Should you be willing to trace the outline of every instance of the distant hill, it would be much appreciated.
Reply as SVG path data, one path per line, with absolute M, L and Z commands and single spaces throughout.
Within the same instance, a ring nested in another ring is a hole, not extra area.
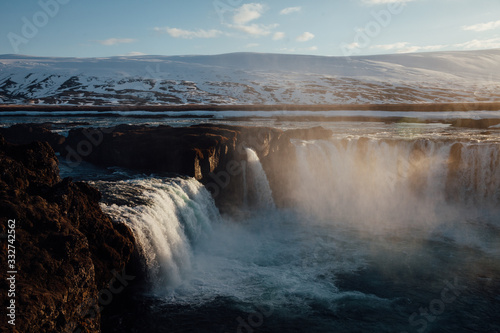
M 422 53 L 352 57 L 327 57 L 300 55 L 237 53 L 208 56 L 142 56 L 95 58 L 57 58 L 14 55 L 0 55 L 0 103 L 19 104 L 112 105 L 205 104 L 365 104 L 479 102 L 500 102 L 500 49 L 479 51 Z

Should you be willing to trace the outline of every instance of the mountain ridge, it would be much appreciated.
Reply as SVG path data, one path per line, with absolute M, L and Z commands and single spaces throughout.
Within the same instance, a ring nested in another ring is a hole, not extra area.
M 0 104 L 97 105 L 159 105 L 212 104 L 229 105 L 238 104 L 372 104 L 478 102 L 500 102 L 500 49 L 477 51 L 456 51 L 347 57 L 254 53 L 232 53 L 216 55 L 156 56 L 150 55 L 89 58 L 61 57 L 43 57 L 16 55 L 0 55 Z

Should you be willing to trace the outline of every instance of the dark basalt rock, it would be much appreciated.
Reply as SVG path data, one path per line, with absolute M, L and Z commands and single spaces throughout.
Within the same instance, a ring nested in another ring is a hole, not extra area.
M 295 162 L 295 151 L 291 142 L 292 138 L 311 140 L 326 139 L 332 136 L 332 132 L 321 127 L 285 131 L 264 127 L 253 127 L 205 124 L 178 128 L 163 126 L 157 127 L 122 125 L 111 128 L 97 129 L 77 129 L 71 130 L 65 143 L 62 147 L 61 153 L 66 160 L 76 166 L 83 160 L 105 167 L 117 166 L 148 173 L 172 173 L 193 177 L 203 183 L 212 193 L 219 207 L 239 205 L 243 199 L 243 169 L 246 159 L 245 147 L 251 148 L 256 151 L 266 171 L 277 202 L 282 202 L 289 192 L 290 180 L 286 178 L 291 175 Z
M 193 177 L 200 181 L 212 192 L 220 209 L 226 206 L 238 206 L 243 201 L 243 170 L 246 160 L 245 147 L 255 149 L 267 174 L 276 202 L 284 206 L 291 191 L 295 165 L 295 150 L 291 139 L 314 140 L 329 139 L 332 135 L 332 131 L 319 127 L 283 131 L 275 128 L 204 124 L 187 127 L 176 128 L 163 125 L 156 127 L 140 125 L 120 125 L 110 128 L 73 128 L 66 139 L 58 140 L 54 137 L 50 141 L 53 148 L 61 153 L 62 158 L 66 159 L 76 169 L 81 161 L 86 161 L 103 167 L 118 166 L 142 172 L 169 175 L 175 174 Z M 46 140 L 51 129 L 43 124 L 37 126 L 31 124 L 20 126 L 16 125 L 3 130 L 9 132 L 15 143 L 28 132 L 33 134 L 22 142 L 26 142 L 32 139 Z
M 134 238 L 125 225 L 115 225 L 101 210 L 98 204 L 100 193 L 85 183 L 74 183 L 68 178 L 61 181 L 58 174 L 58 163 L 54 152 L 48 144 L 37 142 L 20 146 L 9 144 L 0 136 L 0 198 L 1 234 L 7 234 L 7 220 L 15 219 L 16 223 L 16 300 L 17 318 L 14 332 L 67 332 L 80 325 L 84 332 L 100 332 L 100 313 L 92 311 L 98 301 L 99 290 L 104 289 L 113 277 L 113 271 L 121 272 L 130 261 L 134 250 Z M 7 294 L 2 292 L 0 298 L 1 307 L 7 306 Z M 0 279 L 1 290 L 9 290 L 6 279 Z M 6 256 L 0 258 L 2 268 L 7 267 Z M 13 329 L 3 321 L 1 331 Z M 7 254 L 7 242 L 2 242 L 2 252 Z
M 8 128 L 0 128 L 0 134 L 4 137 L 6 141 L 16 144 L 26 144 L 30 143 L 34 141 L 42 141 L 48 142 L 50 146 L 54 148 L 57 152 L 59 146 L 65 141 L 65 137 L 56 133 L 52 132 L 52 124 L 48 123 L 40 124 L 28 124 L 16 124 Z

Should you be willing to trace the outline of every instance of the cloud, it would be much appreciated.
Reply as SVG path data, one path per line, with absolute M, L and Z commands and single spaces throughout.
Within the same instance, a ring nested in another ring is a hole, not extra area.
M 400 42 L 391 44 L 377 45 L 371 46 L 370 49 L 378 49 L 386 51 L 393 51 L 397 53 L 409 53 L 431 51 L 437 51 L 442 50 L 446 48 L 467 50 L 480 49 L 493 49 L 500 48 L 500 37 L 496 37 L 498 38 L 482 39 L 483 40 L 477 39 L 471 40 L 463 43 L 451 44 L 426 45 L 422 46 L 412 45 L 407 42 Z M 350 48 L 356 48 L 355 43 L 346 47 L 353 46 Z
M 169 34 L 171 37 L 178 38 L 190 39 L 197 38 L 215 38 L 219 36 L 224 34 L 222 31 L 213 29 L 209 30 L 199 29 L 195 31 L 187 30 L 177 28 L 163 27 L 165 28 L 155 27 L 154 30 L 160 32 Z
M 273 31 L 270 31 L 278 26 L 278 24 L 268 25 L 254 24 L 250 24 L 252 25 L 228 25 L 228 27 L 241 31 L 250 35 L 254 37 L 265 36 L 269 35 Z
M 266 9 L 264 5 L 257 3 L 249 3 L 242 6 L 234 10 L 234 14 L 233 19 L 234 24 L 225 24 L 226 27 L 243 32 L 253 37 L 260 37 L 269 35 L 273 32 L 271 31 L 279 25 L 277 24 L 273 24 L 267 25 L 255 23 L 249 24 L 250 22 L 260 18 Z
M 263 5 L 258 3 L 248 3 L 250 4 L 245 4 L 239 8 L 235 10 L 235 14 L 233 17 L 233 22 L 237 25 L 243 25 L 249 22 L 257 19 L 261 17 L 265 9 Z
M 399 42 L 397 43 L 389 44 L 375 45 L 370 47 L 370 48 L 375 49 L 389 50 L 400 49 L 407 47 L 409 43 L 407 42 Z
M 250 43 L 245 46 L 247 48 L 254 48 L 260 46 L 260 44 L 256 43 Z
M 344 47 L 348 49 L 356 49 L 360 47 L 360 44 L 356 42 L 352 42 L 354 43 L 347 44 L 342 47 Z
M 410 53 L 424 51 L 435 51 L 440 50 L 449 46 L 450 45 L 434 45 L 418 46 L 412 45 L 408 42 L 398 42 L 396 43 L 390 44 L 374 45 L 369 48 L 374 49 L 378 49 L 386 51 L 395 51 L 398 53 Z
M 125 56 L 139 56 L 146 55 L 145 53 L 139 52 L 130 52 L 124 55 Z
M 309 32 L 304 32 L 304 33 L 300 35 L 295 39 L 300 42 L 305 42 L 311 40 L 315 37 L 315 35 Z
M 109 46 L 126 43 L 130 43 L 138 41 L 136 39 L 126 38 L 108 38 L 110 39 L 102 40 L 98 40 L 97 42 L 102 45 Z
M 464 43 L 456 44 L 454 46 L 459 48 L 468 49 L 491 49 L 500 48 L 500 38 L 490 38 L 492 39 L 487 39 L 479 40 L 477 39 L 469 41 Z
M 275 32 L 272 39 L 275 40 L 280 40 L 284 38 L 285 38 L 285 33 L 283 32 Z
M 313 51 L 317 51 L 319 47 L 315 46 L 310 46 L 312 47 L 302 48 L 281 48 L 277 50 L 280 52 L 295 53 L 302 52 Z
M 475 24 L 476 25 L 463 26 L 462 29 L 466 31 L 472 31 L 479 32 L 491 30 L 495 29 L 500 27 L 500 20 L 496 21 L 493 21 L 485 23 Z
M 286 15 L 291 14 L 296 12 L 300 12 L 302 9 L 303 8 L 299 6 L 297 7 L 289 7 L 284 9 L 280 11 L 280 15 Z
M 406 3 L 414 1 L 418 1 L 416 0 L 362 0 L 364 4 L 369 5 L 380 5 L 385 4 L 402 3 Z
M 449 47 L 449 45 L 429 45 L 425 46 L 409 46 L 401 49 L 396 52 L 399 53 L 410 53 L 426 51 L 436 51 L 441 50 L 444 48 Z

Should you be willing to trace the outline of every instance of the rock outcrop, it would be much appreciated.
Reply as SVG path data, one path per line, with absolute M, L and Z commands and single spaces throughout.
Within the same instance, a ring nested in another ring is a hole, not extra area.
M 203 183 L 212 193 L 219 207 L 223 209 L 229 205 L 239 205 L 243 199 L 243 170 L 246 159 L 245 148 L 251 148 L 256 151 L 268 175 L 271 186 L 278 202 L 288 194 L 289 176 L 295 161 L 295 151 L 291 142 L 291 138 L 310 139 L 323 139 L 331 136 L 333 132 L 321 128 L 287 131 L 271 128 L 204 124 L 179 128 L 164 126 L 155 127 L 122 125 L 111 128 L 97 129 L 72 129 L 62 148 L 61 153 L 68 162 L 76 166 L 83 160 L 105 167 L 117 166 L 145 172 L 161 174 L 170 173 L 193 177 Z
M 114 224 L 99 208 L 100 193 L 85 183 L 73 182 L 68 178 L 61 180 L 58 173 L 58 161 L 52 148 L 46 143 L 35 142 L 25 145 L 12 145 L 0 136 L 0 200 L 1 234 L 7 237 L 7 220 L 15 220 L 16 246 L 16 300 L 17 317 L 16 326 L 10 327 L 9 331 L 20 332 L 71 332 L 77 327 L 82 332 L 100 332 L 100 313 L 94 309 L 98 306 L 99 291 L 105 289 L 117 272 L 122 272 L 134 253 L 134 242 L 132 234 L 126 226 Z M 0 302 L 5 309 L 9 300 L 6 293 L 2 292 Z M 1 278 L 0 285 L 2 290 L 8 290 L 6 278 Z M 7 267 L 6 255 L 0 258 L 2 267 Z M 2 253 L 7 253 L 7 241 L 2 243 Z
M 65 140 L 65 137 L 52 131 L 52 124 L 48 123 L 37 124 L 27 123 L 25 124 L 16 124 L 7 128 L 0 128 L 0 133 L 8 142 L 16 144 L 27 144 L 36 141 L 48 142 L 50 146 L 54 148 L 57 152 L 59 146 L 63 144 Z
M 223 211 L 225 207 L 241 205 L 243 198 L 243 181 L 246 157 L 245 148 L 252 148 L 258 154 L 268 177 L 276 203 L 281 206 L 286 204 L 292 189 L 296 158 L 295 149 L 291 141 L 295 139 L 310 140 L 328 139 L 332 135 L 332 131 L 320 127 L 282 131 L 274 128 L 203 124 L 186 127 L 173 127 L 162 125 L 155 127 L 140 125 L 120 125 L 109 128 L 77 128 L 70 130 L 67 138 L 51 132 L 48 124 L 28 124 L 14 126 L 1 130 L 15 143 L 27 143 L 33 140 L 47 140 L 55 150 L 61 153 L 61 158 L 65 159 L 69 166 L 77 168 L 83 160 L 104 167 L 116 166 L 130 169 L 140 172 L 168 175 L 178 175 L 194 177 L 201 182 L 212 192 L 217 204 Z

